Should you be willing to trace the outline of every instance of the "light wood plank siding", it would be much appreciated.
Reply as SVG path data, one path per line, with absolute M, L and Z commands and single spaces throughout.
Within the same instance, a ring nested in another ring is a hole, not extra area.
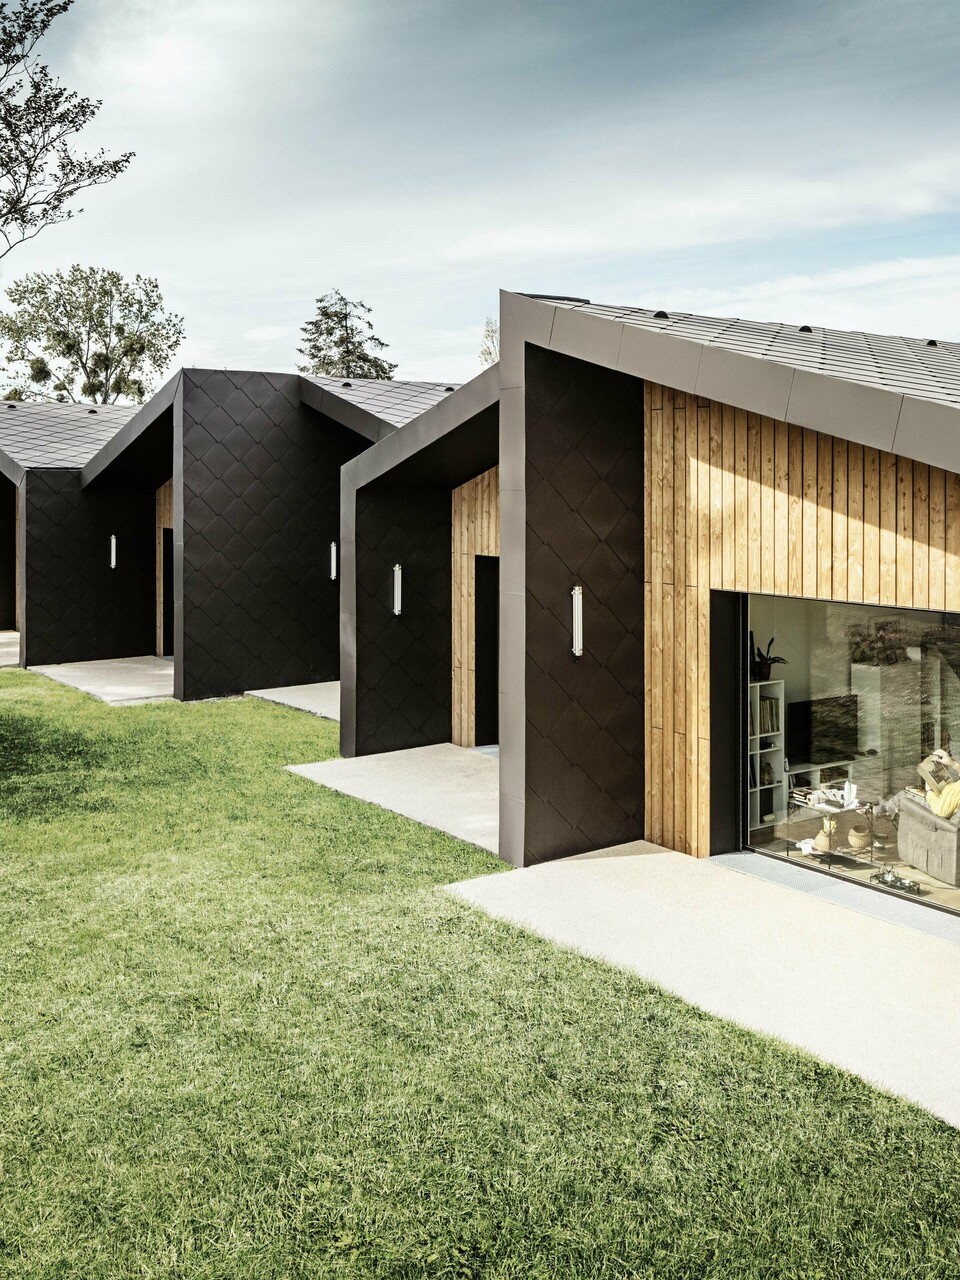
M 173 529 L 173 480 L 170 479 L 156 491 L 156 656 L 163 656 L 163 593 L 162 589 L 163 569 L 163 529 Z
M 499 555 L 499 468 L 493 468 L 454 490 L 452 494 L 452 715 L 451 740 L 455 745 L 475 746 L 475 561 L 475 555 Z
M 960 612 L 960 476 L 723 405 L 654 384 L 644 387 L 645 527 L 645 601 L 644 642 L 646 783 L 646 838 L 700 857 L 709 853 L 710 762 L 709 615 L 710 589 L 729 589 Z

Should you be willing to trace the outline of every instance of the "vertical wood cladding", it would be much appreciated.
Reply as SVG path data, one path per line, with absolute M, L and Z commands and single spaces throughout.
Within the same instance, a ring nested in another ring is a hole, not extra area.
M 154 635 L 154 494 L 145 490 L 82 490 L 77 470 L 52 469 L 30 471 L 22 485 L 25 537 L 22 553 L 25 589 L 25 652 L 28 665 L 138 656 L 152 652 Z M 117 537 L 116 569 L 110 569 L 110 535 Z
M 641 837 L 644 829 L 643 490 L 642 382 L 629 376 L 528 345 L 526 359 L 526 747 L 525 862 L 532 863 Z M 575 661 L 571 649 L 571 587 L 583 586 L 584 656 Z
M 336 680 L 339 674 L 339 582 L 329 578 L 329 543 L 339 538 L 339 468 L 368 443 L 300 404 L 296 375 L 207 371 L 184 373 L 182 462 L 183 476 L 183 697 L 189 699 L 223 696 L 263 687 Z
M 357 492 L 356 523 L 356 722 L 355 753 L 361 755 L 449 742 L 451 729 L 451 492 L 448 487 L 405 485 L 370 486 Z M 393 614 L 393 566 L 397 563 L 402 569 L 402 605 L 399 617 Z
M 646 767 L 645 832 L 649 840 L 704 857 L 710 846 L 710 588 L 960 612 L 960 475 L 650 383 L 644 386 L 644 650 Z
M 476 746 L 475 688 L 475 556 L 480 555 L 499 556 L 499 469 L 494 467 L 453 490 L 452 501 L 452 741 L 457 745 L 468 747 Z

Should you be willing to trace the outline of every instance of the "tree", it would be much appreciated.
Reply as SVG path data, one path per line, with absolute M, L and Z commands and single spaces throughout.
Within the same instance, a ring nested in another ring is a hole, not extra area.
M 317 316 L 302 326 L 304 345 L 298 349 L 298 354 L 306 358 L 306 363 L 298 366 L 302 373 L 344 378 L 360 378 L 390 380 L 397 365 L 379 357 L 376 353 L 387 349 L 387 344 L 374 335 L 372 323 L 366 318 L 372 310 L 362 302 L 349 302 L 337 288 L 317 299 Z
M 481 362 L 486 365 L 491 365 L 499 361 L 499 324 L 493 317 L 488 316 L 485 321 L 479 355 Z
M 37 236 L 44 228 L 70 219 L 78 211 L 67 207 L 80 191 L 112 181 L 127 168 L 134 154 L 130 151 L 111 159 L 102 149 L 90 155 L 76 154 L 72 148 L 75 137 L 97 114 L 102 104 L 65 89 L 34 56 L 36 47 L 54 19 L 70 8 L 73 0 L 21 0 L 12 9 L 6 0 L 0 0 L 0 260 L 18 245 Z
M 165 312 L 157 280 L 139 275 L 126 282 L 117 271 L 73 265 L 68 272 L 32 273 L 13 283 L 6 293 L 15 310 L 0 314 L 0 340 L 5 341 L 8 365 L 17 378 L 5 398 L 33 398 L 75 403 L 84 400 L 107 404 L 122 398 L 142 403 L 151 390 L 147 375 L 164 371 L 184 337 L 182 317 Z

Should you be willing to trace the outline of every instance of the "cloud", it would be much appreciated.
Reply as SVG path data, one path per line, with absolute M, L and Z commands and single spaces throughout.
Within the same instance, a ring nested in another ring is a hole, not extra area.
M 960 205 L 960 155 L 956 149 L 958 27 L 954 0 L 849 0 L 844 4 L 691 4 L 517 0 L 271 0 L 82 0 L 54 24 L 51 63 L 70 85 L 105 102 L 86 143 L 138 151 L 122 179 L 85 197 L 83 216 L 46 234 L 3 262 L 3 279 L 76 261 L 156 275 L 170 308 L 185 315 L 192 346 L 216 364 L 293 366 L 297 331 L 331 286 L 366 301 L 401 373 L 460 379 L 477 371 L 478 328 L 495 307 L 497 286 L 644 303 L 652 294 L 684 309 L 758 310 L 874 329 L 950 332 L 952 275 L 911 273 L 873 281 L 835 278 L 837 265 L 937 260 Z
M 262 344 L 290 338 L 296 336 L 299 331 L 296 326 L 276 325 L 265 325 L 246 330 L 242 336 L 244 342 Z

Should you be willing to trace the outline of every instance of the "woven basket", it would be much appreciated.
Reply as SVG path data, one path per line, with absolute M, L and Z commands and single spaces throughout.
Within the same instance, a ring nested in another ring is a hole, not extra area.
M 850 828 L 848 835 L 848 843 L 851 848 L 859 850 L 864 850 L 870 848 L 872 843 L 872 836 L 870 830 L 865 826 L 856 825 Z

